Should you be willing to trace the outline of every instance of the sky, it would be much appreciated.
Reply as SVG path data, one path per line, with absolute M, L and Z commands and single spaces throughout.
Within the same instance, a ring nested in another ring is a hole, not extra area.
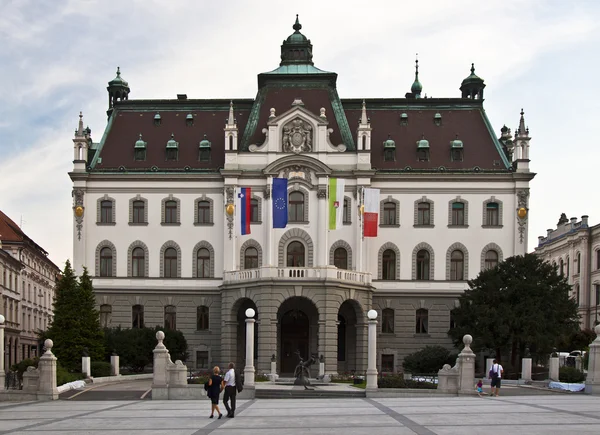
M 303 33 L 312 41 L 315 67 L 338 73 L 338 92 L 341 98 L 403 97 L 414 80 L 414 54 L 419 53 L 419 76 L 425 94 L 434 97 L 458 97 L 460 82 L 468 75 L 472 61 L 486 84 L 484 108 L 497 134 L 505 123 L 515 132 L 522 107 L 531 136 L 530 167 L 537 175 L 531 183 L 529 250 L 537 246 L 537 237 L 556 227 L 561 212 L 570 217 L 590 216 L 590 224 L 600 224 L 600 203 L 595 196 L 600 147 L 595 141 L 594 129 L 600 115 L 600 2 L 593 0 L 428 0 L 312 1 L 293 2 L 174 0 L 0 0 L 0 209 L 21 225 L 25 233 L 48 251 L 51 260 L 62 268 L 66 259 L 72 257 L 72 184 L 67 174 L 73 167 L 73 133 L 81 110 L 95 142 L 100 140 L 106 126 L 107 82 L 114 78 L 117 65 L 131 88 L 130 99 L 174 98 L 181 92 L 192 98 L 255 98 L 258 74 L 278 67 L 281 43 L 292 31 L 295 15 L 299 13 Z

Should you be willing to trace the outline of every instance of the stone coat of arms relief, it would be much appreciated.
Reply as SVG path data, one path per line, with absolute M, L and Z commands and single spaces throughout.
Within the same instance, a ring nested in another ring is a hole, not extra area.
M 295 118 L 283 126 L 283 132 L 282 143 L 284 152 L 292 152 L 297 154 L 303 152 L 312 152 L 313 132 L 313 128 L 309 123 L 299 118 Z

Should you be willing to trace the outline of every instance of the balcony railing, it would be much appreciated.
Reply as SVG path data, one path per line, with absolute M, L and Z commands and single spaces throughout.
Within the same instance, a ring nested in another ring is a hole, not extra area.
M 332 266 L 330 267 L 308 268 L 284 267 L 265 267 L 254 269 L 231 271 L 224 272 L 223 283 L 228 284 L 239 282 L 258 281 L 256 280 L 270 279 L 300 281 L 318 281 L 335 280 L 357 285 L 371 285 L 371 274 L 367 273 L 341 269 Z

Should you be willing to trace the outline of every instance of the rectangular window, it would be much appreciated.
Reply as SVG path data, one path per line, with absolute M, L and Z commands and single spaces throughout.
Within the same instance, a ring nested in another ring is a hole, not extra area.
M 251 199 L 251 214 L 250 221 L 253 223 L 259 222 L 259 207 L 258 200 L 256 199 Z
M 596 306 L 600 305 L 600 284 L 595 284 L 595 302 Z
M 596 253 L 596 269 L 600 269 L 600 250 L 597 250 Z
M 112 201 L 101 201 L 101 209 L 100 222 L 103 223 L 112 223 L 112 217 L 113 205 Z
M 196 367 L 197 369 L 208 368 L 209 366 L 208 355 L 208 351 L 196 351 Z
M 133 214 L 132 219 L 133 217 L 133 223 L 145 223 L 145 205 L 143 201 L 134 201 L 133 204 Z
M 456 202 L 452 204 L 452 225 L 462 226 L 465 225 L 465 218 L 464 220 L 465 215 L 464 214 L 465 208 L 463 203 Z
M 134 305 L 132 308 L 132 328 L 144 328 L 144 307 L 141 305 Z
M 498 226 L 499 224 L 499 207 L 498 203 L 493 202 L 486 204 L 486 225 L 489 226 Z
M 383 225 L 394 225 L 396 222 L 396 206 L 393 202 L 388 202 L 384 204 L 383 223 Z
M 422 202 L 418 204 L 418 217 L 417 221 L 418 225 L 431 225 L 430 214 L 430 204 L 425 202 Z
M 165 204 L 165 223 L 177 223 L 177 203 L 174 201 L 166 201 Z
M 394 355 L 392 354 L 382 354 L 381 359 L 381 371 L 390 373 L 394 372 Z
M 206 224 L 210 223 L 210 203 L 207 201 L 199 201 L 197 206 L 198 210 L 198 223 L 202 224 Z

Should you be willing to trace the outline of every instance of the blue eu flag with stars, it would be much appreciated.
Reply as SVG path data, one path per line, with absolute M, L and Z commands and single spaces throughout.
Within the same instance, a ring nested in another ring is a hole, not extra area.
M 285 228 L 288 221 L 288 214 L 287 205 L 288 199 L 287 190 L 288 180 L 285 178 L 274 178 L 273 181 L 272 197 L 273 205 L 273 228 Z

